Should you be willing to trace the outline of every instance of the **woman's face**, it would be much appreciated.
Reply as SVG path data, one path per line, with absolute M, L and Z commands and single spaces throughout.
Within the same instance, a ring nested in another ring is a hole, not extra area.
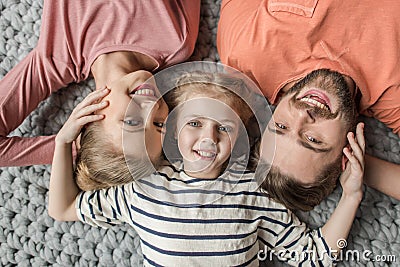
M 147 157 L 154 163 L 158 160 L 162 150 L 163 124 L 167 117 L 168 113 L 168 108 L 164 100 L 160 97 L 160 93 L 154 81 L 150 72 L 140 70 L 126 75 L 119 79 L 114 81 L 109 86 L 111 91 L 102 101 L 109 101 L 109 105 L 97 113 L 105 115 L 105 118 L 100 122 L 104 129 L 105 135 L 110 136 L 115 145 L 123 150 L 125 155 L 137 159 L 143 159 Z

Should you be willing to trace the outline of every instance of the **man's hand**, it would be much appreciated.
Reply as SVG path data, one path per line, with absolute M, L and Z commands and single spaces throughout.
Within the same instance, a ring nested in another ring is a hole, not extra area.
M 345 169 L 340 178 L 340 182 L 342 186 L 343 190 L 343 194 L 348 197 L 353 197 L 361 201 L 363 193 L 363 180 L 365 161 L 365 140 L 363 131 L 364 129 L 364 123 L 358 123 L 356 131 L 356 138 L 352 132 L 348 132 L 347 136 L 351 149 L 351 150 L 347 147 L 344 148 L 343 151 L 348 160 Z
M 345 169 L 340 178 L 340 182 L 342 186 L 343 190 L 342 196 L 336 208 L 331 217 L 322 228 L 322 233 L 328 245 L 332 250 L 332 254 L 335 255 L 343 248 L 339 246 L 337 241 L 341 239 L 346 239 L 350 230 L 358 208 L 363 196 L 363 179 L 365 160 L 364 162 L 365 148 L 365 141 L 363 133 L 364 125 L 363 123 L 358 123 L 356 131 L 356 139 L 353 133 L 348 133 L 347 136 L 351 150 L 347 147 L 343 149 L 343 152 L 348 159 L 346 163 Z

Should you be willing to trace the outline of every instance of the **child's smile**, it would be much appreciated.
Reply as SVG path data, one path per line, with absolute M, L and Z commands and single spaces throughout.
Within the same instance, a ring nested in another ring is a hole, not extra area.
M 220 173 L 223 165 L 229 158 L 238 135 L 238 131 L 241 121 L 235 111 L 223 102 L 215 99 L 201 96 L 197 96 L 187 101 L 178 107 L 176 138 L 178 139 L 178 148 L 183 158 L 184 168 L 185 172 L 194 177 L 201 178 L 216 178 Z
M 199 156 L 201 159 L 206 160 L 212 160 L 216 157 L 216 153 L 208 151 L 200 150 L 194 150 Z

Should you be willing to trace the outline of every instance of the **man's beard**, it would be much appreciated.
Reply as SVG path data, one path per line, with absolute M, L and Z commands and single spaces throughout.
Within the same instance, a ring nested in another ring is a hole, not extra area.
M 310 73 L 291 87 L 286 94 L 289 95 L 294 93 L 290 100 L 295 107 L 299 109 L 305 109 L 309 112 L 316 118 L 333 119 L 340 115 L 348 126 L 349 130 L 351 130 L 355 127 L 357 116 L 357 110 L 355 101 L 351 93 L 348 85 L 343 75 L 337 72 L 326 69 L 319 69 Z M 316 106 L 311 106 L 299 100 L 300 91 L 306 87 L 314 87 L 327 92 L 335 96 L 338 101 L 338 107 L 337 111 L 333 113 L 332 110 L 323 109 Z

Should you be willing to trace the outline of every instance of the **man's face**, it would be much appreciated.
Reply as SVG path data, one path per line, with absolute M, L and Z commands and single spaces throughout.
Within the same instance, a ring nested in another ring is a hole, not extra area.
M 354 102 L 350 93 L 347 81 L 340 74 L 324 70 L 311 73 L 292 87 L 282 98 L 278 104 L 273 115 L 273 119 L 269 122 L 263 135 L 261 147 L 261 157 L 267 160 L 273 158 L 272 164 L 277 167 L 284 173 L 293 177 L 302 183 L 306 184 L 314 182 L 325 166 L 342 156 L 342 150 L 346 144 L 346 135 L 355 118 L 354 111 Z

